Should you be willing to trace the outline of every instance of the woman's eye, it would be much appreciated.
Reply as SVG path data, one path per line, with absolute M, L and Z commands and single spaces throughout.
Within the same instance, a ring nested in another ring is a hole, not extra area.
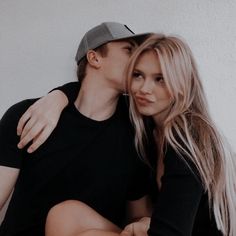
M 159 83 L 164 83 L 164 78 L 161 76 L 159 76 L 155 78 L 155 81 Z
M 141 73 L 137 72 L 133 72 L 133 78 L 137 79 L 142 78 L 142 77 Z

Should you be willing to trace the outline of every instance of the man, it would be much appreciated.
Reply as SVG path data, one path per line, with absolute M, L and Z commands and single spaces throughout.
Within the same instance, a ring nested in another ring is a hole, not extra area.
M 127 112 L 124 112 L 125 102 L 123 98 L 119 99 L 120 94 L 124 91 L 124 73 L 126 64 L 135 46 L 135 40 L 142 36 L 134 35 L 127 26 L 113 22 L 106 22 L 95 27 L 85 34 L 79 46 L 76 58 L 82 80 L 78 95 L 74 104 L 70 104 L 64 111 L 55 129 L 48 140 L 36 151 L 32 154 L 27 153 L 26 149 L 21 150 L 17 148 L 19 137 L 15 134 L 18 121 L 24 112 L 36 101 L 35 99 L 27 100 L 14 105 L 6 112 L 1 121 L 0 126 L 0 207 L 1 209 L 14 187 L 14 191 L 5 218 L 0 229 L 0 236 L 35 235 L 44 235 L 44 227 L 48 211 L 55 205 L 63 201 L 72 199 L 79 200 L 87 204 L 113 223 L 121 227 L 125 213 L 126 200 L 131 204 L 133 215 L 129 217 L 141 217 L 147 214 L 146 210 L 135 213 L 136 205 L 146 202 L 148 174 L 148 169 L 138 156 L 133 143 L 133 133 Z

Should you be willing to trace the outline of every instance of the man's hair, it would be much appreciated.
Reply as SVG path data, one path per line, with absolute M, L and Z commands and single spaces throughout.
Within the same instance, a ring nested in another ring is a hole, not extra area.
M 86 75 L 86 70 L 88 62 L 87 58 L 86 56 L 81 59 L 82 60 L 78 63 L 77 70 L 77 75 L 78 81 L 82 82 Z M 105 44 L 93 50 L 99 53 L 102 57 L 106 57 L 108 53 L 108 49 L 107 44 Z

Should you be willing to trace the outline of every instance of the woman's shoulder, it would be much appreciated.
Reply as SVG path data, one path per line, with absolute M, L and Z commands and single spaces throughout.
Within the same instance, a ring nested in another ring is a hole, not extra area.
M 189 156 L 182 151 L 180 151 L 177 149 L 176 149 L 169 144 L 167 144 L 165 149 L 164 152 L 164 158 L 165 174 L 170 174 L 181 175 L 183 178 L 184 174 L 186 176 L 194 177 L 200 184 L 201 182 L 199 172 L 195 164 L 190 158 Z

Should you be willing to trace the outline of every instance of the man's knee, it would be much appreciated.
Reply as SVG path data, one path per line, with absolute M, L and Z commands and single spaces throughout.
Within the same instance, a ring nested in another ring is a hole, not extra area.
M 82 209 L 83 211 L 84 205 L 84 204 L 78 201 L 72 200 L 68 200 L 58 204 L 51 208 L 48 214 L 46 221 L 46 236 L 63 235 L 66 231 L 67 235 L 70 235 L 74 231 L 79 232 L 80 230 L 80 218 L 77 214 L 83 214 Z

